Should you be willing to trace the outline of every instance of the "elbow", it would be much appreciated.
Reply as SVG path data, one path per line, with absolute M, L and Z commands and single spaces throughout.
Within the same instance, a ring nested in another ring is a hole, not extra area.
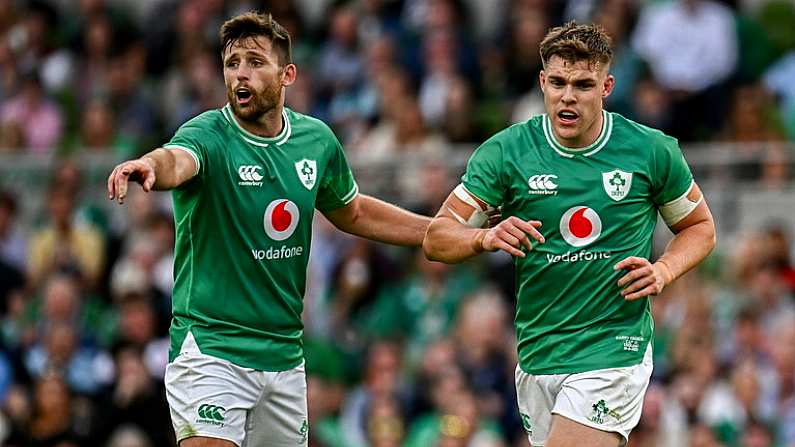
M 708 246 L 709 250 L 708 253 L 713 251 L 717 243 L 717 237 L 715 229 L 714 224 L 711 224 L 709 228 L 709 233 L 708 238 L 709 236 L 709 242 Z
M 422 249 L 424 254 L 427 259 L 431 261 L 444 262 L 443 257 L 439 250 L 438 245 L 435 240 L 434 233 L 433 222 L 428 228 L 423 239 L 422 244 Z
M 436 255 L 436 251 L 431 239 L 429 236 L 430 228 L 429 228 L 424 237 L 422 243 L 422 249 L 425 256 L 428 260 L 435 261 L 439 261 Z

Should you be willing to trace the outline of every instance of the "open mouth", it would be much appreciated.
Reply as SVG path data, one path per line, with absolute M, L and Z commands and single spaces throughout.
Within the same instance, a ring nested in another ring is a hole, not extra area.
M 246 88 L 242 87 L 235 90 L 235 94 L 237 98 L 239 104 L 246 104 L 250 101 L 252 96 L 251 91 Z
M 557 115 L 562 125 L 569 125 L 574 124 L 578 120 L 579 116 L 576 112 L 568 110 L 564 110 L 557 113 Z

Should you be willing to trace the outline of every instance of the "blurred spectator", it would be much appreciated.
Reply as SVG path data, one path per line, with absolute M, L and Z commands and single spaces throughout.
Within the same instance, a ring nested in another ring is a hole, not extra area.
M 27 445 L 31 447 L 46 447 L 50 446 L 65 447 L 77 447 L 84 444 L 85 438 L 79 435 L 79 430 L 75 423 L 75 415 L 73 409 L 73 398 L 66 385 L 60 377 L 51 374 L 44 376 L 37 380 L 34 387 L 33 410 L 30 425 L 30 438 Z
M 739 87 L 734 91 L 728 114 L 723 131 L 718 137 L 720 141 L 743 142 L 760 142 L 783 141 L 784 136 L 779 127 L 780 121 L 774 104 L 769 94 L 761 85 L 753 84 Z M 742 144 L 739 149 L 744 150 Z
M 367 133 L 357 146 L 357 150 L 361 155 L 361 159 L 375 163 L 389 161 L 399 154 L 413 155 L 425 159 L 443 158 L 447 149 L 446 141 L 442 135 L 429 130 L 424 121 L 417 101 L 410 97 L 406 97 L 388 105 L 388 110 L 382 121 Z
M 462 299 L 477 286 L 471 274 L 465 269 L 427 260 L 420 249 L 415 254 L 414 270 L 405 280 L 383 290 L 368 311 L 359 321 L 352 323 L 360 327 L 362 331 L 373 336 L 401 337 L 406 340 L 407 360 L 413 365 L 418 363 L 425 346 L 449 333 L 453 325 Z
M 139 146 L 144 147 L 151 146 L 150 139 L 157 120 L 157 114 L 151 98 L 151 93 L 144 88 L 143 79 L 145 66 L 146 50 L 139 42 L 132 42 L 123 50 L 112 55 L 107 73 L 108 99 L 116 119 L 116 126 L 121 136 L 132 141 Z
M 358 91 L 357 86 L 361 84 L 365 74 L 364 62 L 359 50 L 357 17 L 352 5 L 342 3 L 331 10 L 328 33 L 328 39 L 319 51 L 315 72 L 316 89 L 322 102 L 328 104 L 328 117 L 331 123 L 342 127 L 341 139 L 345 141 L 350 138 L 345 126 L 349 118 L 345 109 L 340 102 L 355 102 Z
M 676 137 L 688 141 L 705 136 L 699 132 L 715 132 L 722 121 L 725 106 L 723 84 L 734 72 L 738 58 L 737 38 L 733 13 L 728 7 L 712 0 L 678 0 L 673 2 L 648 4 L 642 11 L 633 36 L 633 46 L 638 55 L 647 62 L 656 81 L 667 90 L 673 93 L 674 102 L 673 123 L 669 131 Z
M 75 202 L 74 192 L 63 188 L 57 183 L 50 187 L 48 202 L 49 219 L 45 226 L 33 233 L 30 239 L 28 270 L 29 279 L 33 287 L 37 287 L 50 272 L 76 272 L 89 288 L 96 285 L 104 266 L 104 242 L 101 234 L 90 225 L 76 225 L 73 221 Z
M 382 251 L 379 246 L 363 239 L 357 238 L 352 240 L 351 244 L 340 258 L 338 263 L 333 269 L 328 301 L 331 308 L 329 312 L 333 337 L 346 349 L 355 350 L 361 349 L 363 344 L 366 340 L 362 338 L 358 325 L 354 324 L 361 318 L 379 295 L 379 291 L 392 281 L 398 273 L 395 265 Z
M 117 132 L 115 118 L 109 105 L 106 101 L 99 99 L 89 100 L 82 112 L 82 120 L 79 135 L 66 143 L 67 151 L 72 152 L 80 150 L 112 154 L 117 158 L 127 158 L 132 157 L 137 149 L 132 140 Z
M 25 240 L 16 227 L 17 201 L 11 193 L 0 189 L 0 316 L 5 313 L 7 297 L 10 292 L 23 287 L 27 252 Z
M 795 88 L 791 80 L 795 75 L 795 51 L 792 51 L 776 62 L 764 75 L 763 80 L 767 89 L 776 94 L 779 99 L 779 103 L 780 111 L 784 121 L 790 141 L 795 141 Z
M 130 445 L 134 433 L 139 445 L 158 446 L 173 445 L 174 442 L 162 384 L 152 378 L 145 366 L 141 350 L 131 345 L 121 344 L 115 353 L 115 363 L 116 379 L 111 393 L 100 404 L 99 409 L 102 415 L 98 425 L 96 437 L 104 444 L 112 445 L 114 441 L 120 445 Z M 121 438 L 130 438 L 126 443 L 122 443 Z
M 183 56 L 183 60 L 168 73 L 163 88 L 163 97 L 167 99 L 160 102 L 163 116 L 169 117 L 167 124 L 168 132 L 173 132 L 187 120 L 207 110 L 223 106 L 226 100 L 226 92 L 221 77 L 220 62 L 218 55 L 208 49 L 199 52 Z
M 604 28 L 611 37 L 613 46 L 613 56 L 609 70 L 616 80 L 612 93 L 605 100 L 607 108 L 611 111 L 620 113 L 624 115 L 631 115 L 635 87 L 642 74 L 642 63 L 629 41 L 629 34 L 634 24 L 635 3 L 628 0 L 608 0 L 603 3 L 594 17 L 594 21 Z
M 112 366 L 110 358 L 103 352 L 79 345 L 79 336 L 74 325 L 70 322 L 60 321 L 54 321 L 46 326 L 41 343 L 32 347 L 27 353 L 25 363 L 29 373 L 35 380 L 51 374 L 56 374 L 64 379 L 70 390 L 78 393 L 93 395 L 112 380 Z
M 7 36 L 9 44 L 17 60 L 15 65 L 23 72 L 36 73 L 46 91 L 58 90 L 66 86 L 72 74 L 72 68 L 66 50 L 59 47 L 58 35 L 51 31 L 60 25 L 57 10 L 48 2 L 44 0 L 31 0 L 23 3 L 24 7 L 18 23 L 9 30 Z
M 346 446 L 355 447 L 367 447 L 370 434 L 388 437 L 381 433 L 370 432 L 370 423 L 374 422 L 372 410 L 375 405 L 386 400 L 395 404 L 401 391 L 401 352 L 399 346 L 393 343 L 382 341 L 374 341 L 369 348 L 364 371 L 362 385 L 350 391 L 341 411 L 340 422 L 346 441 Z M 400 419 L 399 409 L 396 409 L 397 415 Z
M 2 105 L 0 112 L 0 125 L 2 146 L 19 149 L 28 148 L 32 153 L 42 155 L 49 153 L 60 141 L 63 129 L 63 118 L 58 106 L 47 97 L 37 73 L 30 72 L 22 82 L 20 93 Z

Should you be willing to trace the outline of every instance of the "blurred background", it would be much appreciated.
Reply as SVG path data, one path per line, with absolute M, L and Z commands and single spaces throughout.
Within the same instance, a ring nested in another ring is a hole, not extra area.
M 225 103 L 217 33 L 223 20 L 246 10 L 270 11 L 292 34 L 299 77 L 287 93 L 288 106 L 327 121 L 342 141 L 363 192 L 380 196 L 422 213 L 433 214 L 458 179 L 472 150 L 494 132 L 544 111 L 536 77 L 540 68 L 538 45 L 548 29 L 571 19 L 599 22 L 614 38 L 616 88 L 605 107 L 676 136 L 711 206 L 718 226 L 718 249 L 703 264 L 652 300 L 656 324 L 655 367 L 640 426 L 633 432 L 629 447 L 795 447 L 795 269 L 792 262 L 795 221 L 795 4 L 790 0 L 284 0 L 0 0 L 0 445 L 146 447 L 174 445 L 162 383 L 168 347 L 174 232 L 169 195 L 132 189 L 125 207 L 108 202 L 104 184 L 112 165 L 160 146 L 190 117 Z M 312 447 L 527 447 L 516 407 L 513 273 L 510 257 L 493 253 L 456 267 L 427 262 L 419 251 L 389 247 L 346 236 L 317 217 L 304 311 Z M 656 239 L 657 254 L 671 235 L 663 225 Z

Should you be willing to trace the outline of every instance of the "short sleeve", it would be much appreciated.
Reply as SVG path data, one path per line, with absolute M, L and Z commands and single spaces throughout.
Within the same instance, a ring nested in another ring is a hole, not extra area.
M 657 141 L 654 150 L 654 171 L 652 199 L 657 206 L 663 205 L 687 193 L 692 185 L 693 177 L 676 139 L 664 136 Z
M 491 206 L 496 207 L 503 204 L 506 189 L 502 179 L 503 152 L 501 143 L 496 138 L 492 137 L 476 149 L 468 162 L 466 171 L 462 177 L 462 183 L 468 191 Z
M 325 128 L 326 133 L 325 142 L 330 148 L 331 154 L 329 158 L 321 180 L 316 201 L 316 208 L 321 211 L 328 211 L 343 207 L 352 201 L 358 193 L 358 186 L 355 181 L 353 174 L 349 166 L 341 145 L 330 129 Z
M 182 150 L 190 154 L 195 160 L 197 167 L 196 176 L 203 172 L 202 168 L 208 160 L 205 142 L 214 140 L 217 137 L 210 135 L 210 131 L 206 125 L 202 126 L 198 120 L 194 118 L 181 126 L 176 132 L 169 142 L 161 147 L 172 150 Z

